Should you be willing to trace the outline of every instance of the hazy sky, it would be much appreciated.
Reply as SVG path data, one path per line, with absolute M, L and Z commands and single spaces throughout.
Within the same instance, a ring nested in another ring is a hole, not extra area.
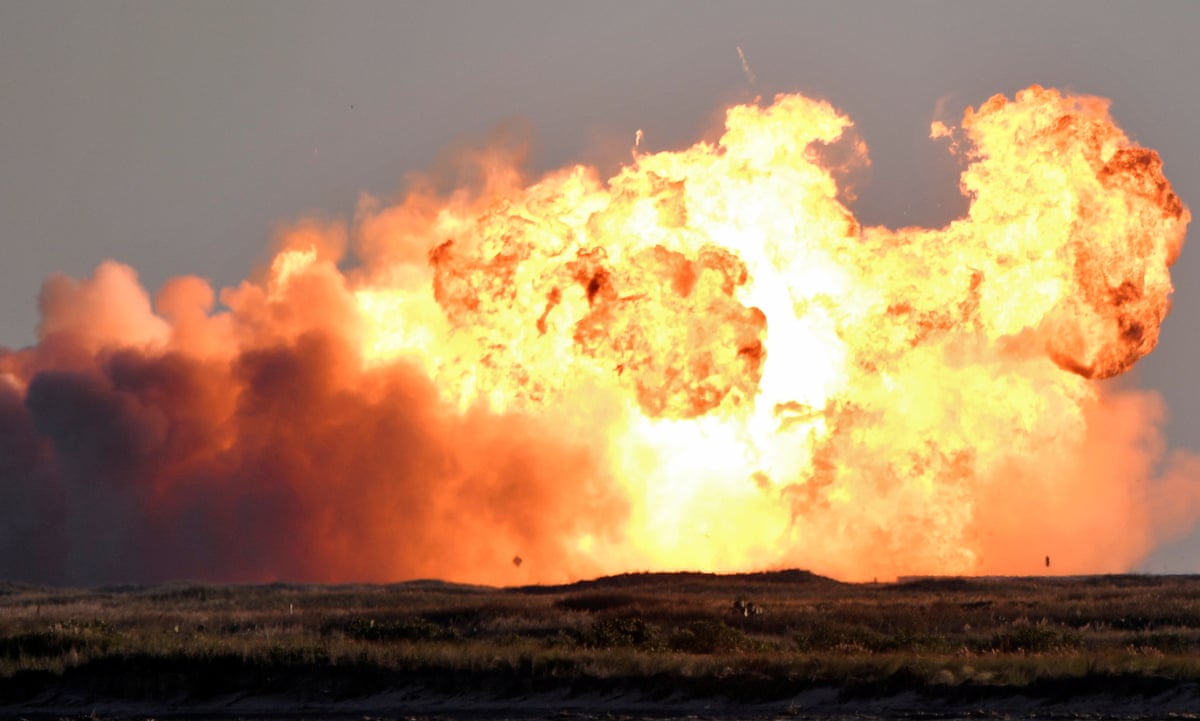
M 107 257 L 133 265 L 151 290 L 173 275 L 200 274 L 219 286 L 237 283 L 265 259 L 273 228 L 310 214 L 349 219 L 362 192 L 393 198 L 409 172 L 428 169 L 443 149 L 515 120 L 530 132 L 534 170 L 582 160 L 610 168 L 625 158 L 639 127 L 647 150 L 682 147 L 713 130 L 726 104 L 792 90 L 824 98 L 851 115 L 869 146 L 874 166 L 853 210 L 864 223 L 941 225 L 966 207 L 957 190 L 957 163 L 926 137 L 931 119 L 957 120 L 965 106 L 1036 83 L 1113 98 L 1112 114 L 1130 136 L 1161 153 L 1167 175 L 1193 212 L 1200 211 L 1200 42 L 1200 2 L 626 2 L 437 2 L 413 3 L 197 2 L 0 2 L 0 345 L 18 347 L 34 341 L 37 294 L 42 278 L 55 271 L 82 276 Z M 1137 383 L 1161 391 L 1169 403 L 1172 446 L 1200 451 L 1200 389 L 1190 376 L 1200 344 L 1200 248 L 1186 248 L 1174 271 L 1176 302 L 1158 350 L 1137 367 Z M 1153 555 L 1145 571 L 1200 571 L 1200 536 Z M 751 87 L 737 57 L 741 46 L 758 81 Z

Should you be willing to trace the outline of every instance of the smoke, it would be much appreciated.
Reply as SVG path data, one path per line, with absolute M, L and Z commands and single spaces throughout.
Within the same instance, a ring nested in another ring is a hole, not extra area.
M 153 313 L 130 268 L 110 263 L 82 282 L 51 278 L 44 293 L 40 345 L 2 357 L 9 374 L 28 382 L 0 384 L 1 574 L 39 582 L 95 583 L 183 578 L 240 581 L 286 579 L 382 581 L 421 576 L 513 583 L 524 580 L 509 561 L 517 551 L 546 578 L 572 579 L 596 570 L 572 556 L 569 541 L 582 533 L 609 534 L 623 514 L 622 501 L 609 488 L 600 455 L 574 417 L 552 411 L 539 418 L 450 408 L 423 371 L 403 363 L 364 373 L 350 342 L 354 323 L 342 279 L 329 261 L 291 276 L 273 297 L 253 283 L 223 294 L 233 311 L 207 316 L 213 293 L 197 279 L 175 280 L 164 289 L 159 302 L 175 320 L 173 328 Z
M 967 161 L 961 186 L 971 200 L 970 214 L 940 229 L 862 227 L 846 206 L 828 148 L 850 137 L 851 121 L 826 103 L 782 95 L 770 105 L 732 107 L 721 141 L 673 153 L 641 154 L 610 180 L 577 165 L 530 180 L 519 169 L 519 150 L 500 144 L 461 155 L 457 180 L 420 179 L 392 206 L 364 198 L 352 224 L 303 221 L 282 235 L 269 266 L 237 286 L 216 290 L 200 277 L 173 278 L 151 298 L 129 266 L 106 261 L 87 279 L 52 276 L 43 286 L 37 345 L 0 354 L 0 576 L 38 582 L 91 584 L 165 579 L 375 581 L 428 577 L 501 584 L 562 581 L 609 572 L 650 568 L 751 569 L 795 565 L 848 579 L 909 573 L 1038 573 L 1047 554 L 1061 573 L 1127 570 L 1157 544 L 1187 532 L 1200 509 L 1196 459 L 1178 451 L 1165 459 L 1163 402 L 1154 394 L 1105 383 L 1154 349 L 1172 290 L 1168 269 L 1180 251 L 1190 214 L 1172 191 L 1155 152 L 1134 146 L 1110 120 L 1106 102 L 1034 87 L 1011 101 L 998 97 L 938 130 Z M 865 163 L 865 144 L 842 146 L 844 166 Z

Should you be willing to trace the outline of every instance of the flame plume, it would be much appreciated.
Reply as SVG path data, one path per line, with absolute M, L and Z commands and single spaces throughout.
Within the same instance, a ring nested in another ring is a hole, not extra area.
M 1127 570 L 1161 539 L 1156 523 L 1186 531 L 1197 506 L 1186 457 L 1159 483 L 1162 409 L 1157 395 L 1102 385 L 1154 349 L 1172 290 L 1168 269 L 1181 250 L 1190 214 L 1166 181 L 1158 155 L 1131 142 L 1109 117 L 1107 101 L 1035 87 L 967 110 L 960 127 L 933 126 L 963 158 L 969 214 L 941 229 L 861 227 L 822 148 L 848 147 L 849 165 L 868 162 L 847 118 L 827 103 L 795 95 L 729 109 L 722 138 L 677 152 L 643 153 L 607 181 L 587 166 L 567 167 L 528 183 L 501 148 L 474 157 L 478 182 L 448 194 L 415 188 L 395 207 L 365 202 L 352 228 L 308 222 L 291 230 L 263 276 L 217 294 L 200 278 L 175 278 L 151 302 L 130 268 L 109 262 L 84 281 L 52 277 L 43 289 L 38 345 L 0 355 L 0 574 L 37 580 L 92 582 L 129 578 L 384 580 L 428 576 L 494 583 L 554 581 L 632 569 L 682 568 L 727 571 L 797 565 L 851 580 L 914 573 L 1034 573 L 1049 552 L 1059 573 Z M 339 269 L 348 244 L 359 265 Z

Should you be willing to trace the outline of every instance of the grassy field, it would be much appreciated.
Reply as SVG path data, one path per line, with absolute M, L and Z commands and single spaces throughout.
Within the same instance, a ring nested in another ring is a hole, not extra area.
M 384 586 L 239 586 L 179 585 L 68 590 L 0 584 L 0 706 L 50 699 L 205 700 L 233 694 L 283 695 L 297 699 L 338 700 L 407 689 L 448 696 L 468 693 L 517 699 L 541 693 L 576 695 L 632 694 L 649 699 L 720 697 L 740 703 L 784 699 L 814 688 L 834 688 L 842 699 L 878 698 L 912 690 L 924 697 L 967 699 L 1019 694 L 1037 698 L 1068 698 L 1091 694 L 1150 695 L 1200 681 L 1200 577 L 1113 576 L 1061 579 L 919 579 L 890 584 L 845 584 L 799 571 L 748 575 L 634 574 L 563 586 L 499 589 L 421 582 Z

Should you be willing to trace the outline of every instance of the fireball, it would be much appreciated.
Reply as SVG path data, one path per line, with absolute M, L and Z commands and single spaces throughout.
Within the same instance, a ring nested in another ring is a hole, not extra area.
M 941 229 L 863 227 L 848 206 L 843 172 L 824 151 L 835 145 L 864 165 L 868 148 L 852 132 L 852 120 L 827 103 L 792 94 L 729 109 L 720 139 L 674 152 L 649 153 L 641 146 L 613 178 L 579 165 L 527 179 L 502 151 L 477 155 L 479 181 L 443 195 L 417 187 L 391 207 L 367 201 L 351 227 L 305 223 L 287 235 L 264 274 L 218 294 L 196 277 L 172 280 L 152 303 L 130 268 L 107 263 L 89 280 L 52 279 L 46 286 L 39 345 L 0 356 L 2 407 L 33 445 L 3 481 L 52 534 L 51 578 L 104 576 L 94 546 L 70 543 L 68 529 L 89 513 L 119 514 L 132 530 L 100 536 L 118 566 L 135 557 L 152 578 L 189 574 L 222 579 L 389 580 L 425 576 L 494 583 L 556 581 L 627 570 L 682 569 L 734 571 L 796 566 L 852 580 L 922 573 L 1032 573 L 1050 553 L 1059 573 L 1127 570 L 1157 541 L 1154 469 L 1161 455 L 1161 402 L 1152 394 L 1104 385 L 1154 349 L 1172 292 L 1169 268 L 1181 251 L 1190 214 L 1164 176 L 1159 156 L 1128 139 L 1109 117 L 1107 101 L 1035 87 L 967 109 L 959 127 L 933 124 L 961 159 L 969 212 Z

